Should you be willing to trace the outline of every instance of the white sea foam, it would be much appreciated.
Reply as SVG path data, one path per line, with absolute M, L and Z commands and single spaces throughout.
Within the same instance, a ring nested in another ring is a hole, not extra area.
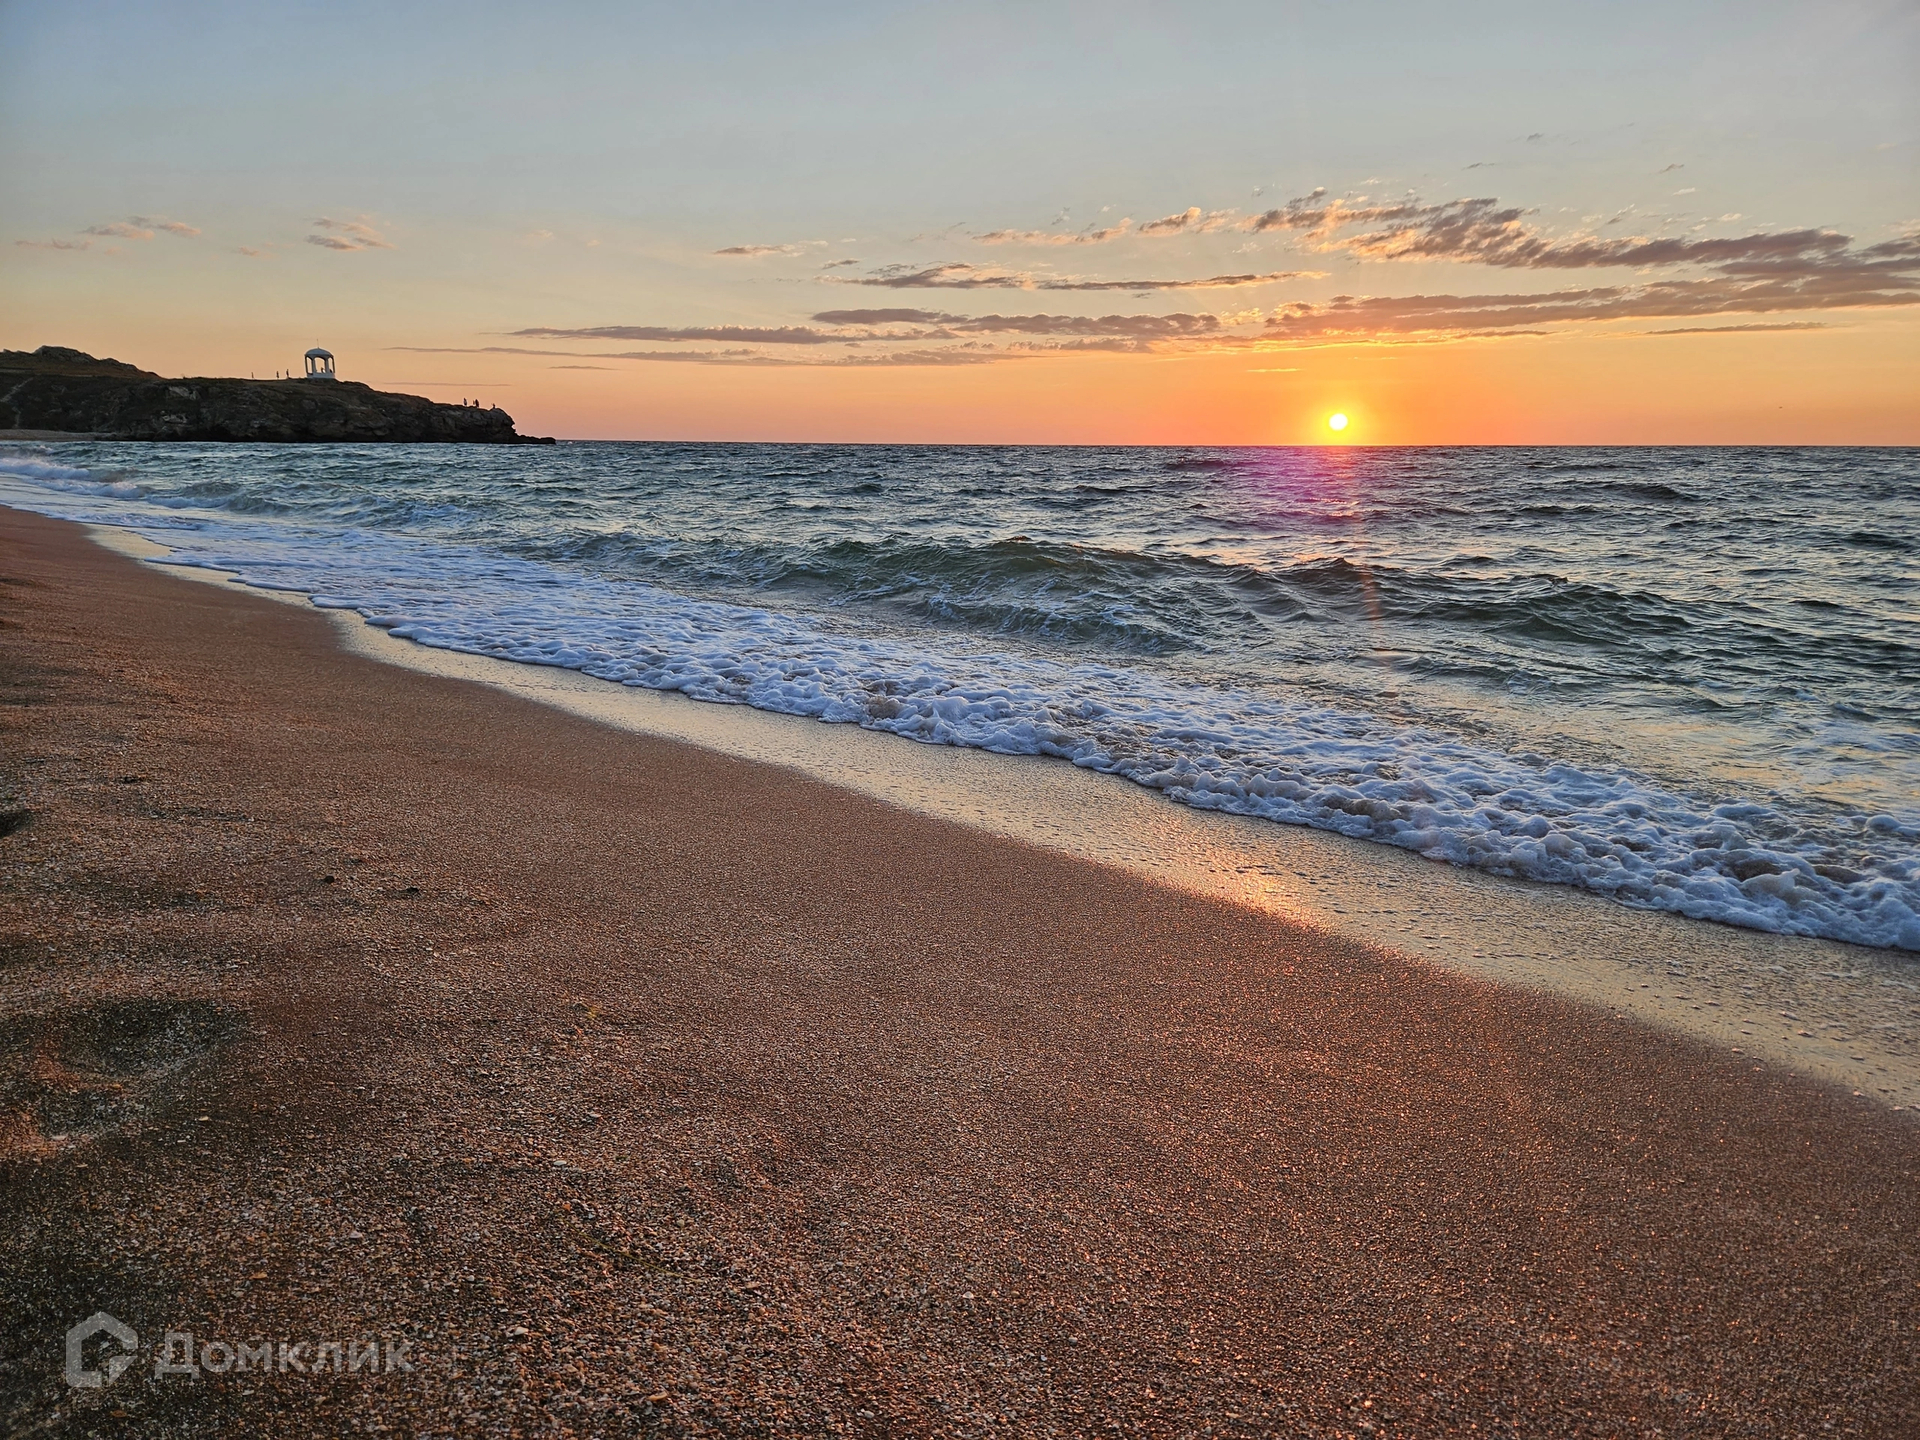
M 1598 772 L 1534 754 L 1509 754 L 1433 728 L 1402 725 L 1266 692 L 1188 684 L 1129 664 L 1071 664 L 1039 654 L 981 648 L 976 637 L 894 634 L 847 620 L 695 599 L 647 583 L 590 576 L 489 551 L 388 534 L 186 513 L 137 499 L 125 486 L 30 456 L 0 459 L 0 474 L 17 479 L 0 498 L 67 518 L 127 526 L 175 549 L 174 562 L 234 571 L 249 585 L 303 593 L 424 645 L 576 670 L 611 681 L 896 733 L 918 741 L 1059 758 L 1151 787 L 1184 804 L 1336 831 L 1504 875 L 1585 886 L 1633 905 L 1781 932 L 1920 950 L 1920 823 L 1912 816 L 1825 817 L 1819 830 L 1767 803 L 1679 796 L 1628 772 Z
M 90 469 L 63 465 L 37 454 L 0 454 L 0 475 L 55 489 L 72 489 L 82 493 L 99 494 L 111 487 Z

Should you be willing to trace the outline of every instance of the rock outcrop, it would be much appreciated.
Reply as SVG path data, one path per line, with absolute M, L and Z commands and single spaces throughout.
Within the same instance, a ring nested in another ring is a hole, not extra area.
M 168 379 L 119 361 L 98 359 L 75 350 L 45 346 L 32 352 L 0 350 L 0 430 L 68 432 L 115 440 L 268 442 L 553 443 L 545 438 L 519 436 L 505 411 L 443 404 L 422 397 L 377 391 L 357 382 L 212 378 Z

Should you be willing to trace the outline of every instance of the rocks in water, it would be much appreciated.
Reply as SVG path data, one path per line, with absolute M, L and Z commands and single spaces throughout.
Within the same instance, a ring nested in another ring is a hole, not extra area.
M 76 433 L 107 439 L 159 441 L 469 443 L 552 443 L 550 439 L 520 436 L 506 411 L 442 404 L 423 397 L 376 391 L 358 382 L 211 378 L 167 379 L 116 360 L 101 360 L 72 349 L 44 346 L 34 352 L 0 351 L 0 429 Z

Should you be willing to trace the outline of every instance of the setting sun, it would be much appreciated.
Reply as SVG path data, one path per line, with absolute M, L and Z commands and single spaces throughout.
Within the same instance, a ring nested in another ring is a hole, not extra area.
M 1337 432 L 1345 430 L 1349 423 L 1349 417 L 1343 413 L 1336 413 L 1328 417 L 1327 424 L 1330 429 Z

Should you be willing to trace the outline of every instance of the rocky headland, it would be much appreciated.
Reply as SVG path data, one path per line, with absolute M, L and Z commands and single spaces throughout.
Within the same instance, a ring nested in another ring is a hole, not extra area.
M 505 411 L 443 404 L 422 397 L 378 391 L 358 382 L 219 378 L 166 378 L 113 359 L 99 359 L 71 349 L 44 345 L 35 351 L 0 351 L 0 431 L 33 432 L 99 439 L 155 441 L 462 443 L 509 444 L 552 443 L 549 438 L 521 436 Z

